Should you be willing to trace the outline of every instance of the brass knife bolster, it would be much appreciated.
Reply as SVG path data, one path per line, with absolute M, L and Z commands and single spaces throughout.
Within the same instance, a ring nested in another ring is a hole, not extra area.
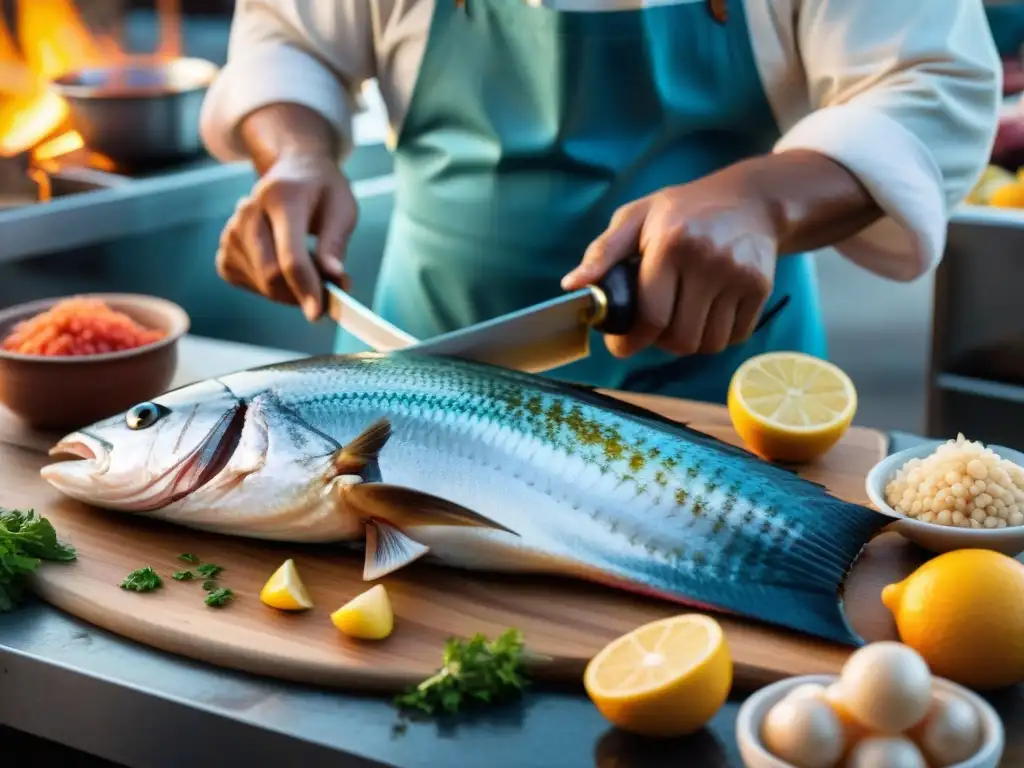
M 593 303 L 591 308 L 584 320 L 591 328 L 595 328 L 603 323 L 607 316 L 608 308 L 608 298 L 604 291 L 599 287 L 595 285 L 590 285 L 589 287 Z

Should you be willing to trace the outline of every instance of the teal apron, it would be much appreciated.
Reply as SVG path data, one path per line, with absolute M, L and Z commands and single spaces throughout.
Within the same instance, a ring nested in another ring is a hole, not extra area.
M 564 12 L 526 5 L 525 0 L 437 0 L 429 37 L 410 106 L 395 147 L 396 204 L 374 298 L 375 312 L 422 340 L 558 296 L 560 278 L 573 267 L 619 206 L 665 187 L 693 181 L 750 155 L 769 152 L 780 135 L 757 73 L 741 2 L 732 3 L 726 24 L 714 21 L 704 0 L 626 11 Z M 825 356 L 825 339 L 812 257 L 802 254 L 779 258 L 771 307 L 785 294 L 791 299 L 783 311 L 748 342 L 719 354 L 678 358 L 653 347 L 624 361 L 610 356 L 599 333 L 593 336 L 589 358 L 551 371 L 550 376 L 591 385 L 723 402 L 731 375 L 744 359 L 765 351 L 787 349 Z M 340 337 L 339 352 L 364 348 L 347 336 Z
M 1023 54 L 1021 50 L 1024 45 L 1024 2 L 1018 2 L 991 6 L 987 4 L 984 10 L 1000 56 L 1017 58 Z

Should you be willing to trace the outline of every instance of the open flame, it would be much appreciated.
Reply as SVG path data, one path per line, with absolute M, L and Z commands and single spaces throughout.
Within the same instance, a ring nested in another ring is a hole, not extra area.
M 15 0 L 17 13 L 17 41 L 0 16 L 0 157 L 13 157 L 29 151 L 33 165 L 41 166 L 80 152 L 85 163 L 100 170 L 114 170 L 114 165 L 109 159 L 87 150 L 80 134 L 68 127 L 68 104 L 48 88 L 51 81 L 73 71 L 92 67 L 125 64 L 129 57 L 113 38 L 95 33 L 87 25 L 71 0 Z M 180 0 L 157 0 L 157 9 L 160 20 L 160 40 L 151 58 L 164 61 L 181 55 Z M 41 186 L 41 195 L 44 200 L 47 190 Z

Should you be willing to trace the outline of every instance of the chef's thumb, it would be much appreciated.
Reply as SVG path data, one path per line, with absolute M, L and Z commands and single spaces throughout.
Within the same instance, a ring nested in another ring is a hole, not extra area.
M 639 253 L 639 238 L 647 214 L 647 204 L 643 201 L 639 201 L 619 209 L 612 218 L 606 230 L 593 241 L 587 249 L 579 266 L 562 278 L 561 287 L 568 292 L 598 282 L 611 267 Z

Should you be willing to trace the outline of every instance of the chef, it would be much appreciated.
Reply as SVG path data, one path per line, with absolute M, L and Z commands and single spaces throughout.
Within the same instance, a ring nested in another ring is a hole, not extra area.
M 1001 70 L 981 0 L 259 0 L 237 1 L 227 63 L 205 99 L 200 126 L 209 151 L 222 161 L 252 160 L 261 177 L 227 224 L 216 261 L 219 274 L 228 282 L 301 307 L 311 320 L 323 313 L 322 279 L 341 282 L 346 245 L 359 213 L 340 163 L 352 149 L 352 120 L 364 82 L 376 78 L 387 110 L 396 184 L 395 206 L 374 299 L 375 311 L 410 334 L 423 339 L 548 299 L 599 279 L 614 263 L 640 254 L 639 317 L 633 332 L 594 344 L 589 358 L 556 370 L 552 376 L 602 386 L 723 402 L 730 377 L 744 359 L 769 350 L 794 350 L 827 355 L 812 250 L 832 245 L 846 258 L 883 278 L 907 282 L 930 272 L 942 256 L 949 210 L 964 197 L 986 164 L 997 125 Z M 758 317 L 787 297 L 784 308 L 755 333 Z M 307 254 L 307 233 L 319 237 L 312 257 Z

